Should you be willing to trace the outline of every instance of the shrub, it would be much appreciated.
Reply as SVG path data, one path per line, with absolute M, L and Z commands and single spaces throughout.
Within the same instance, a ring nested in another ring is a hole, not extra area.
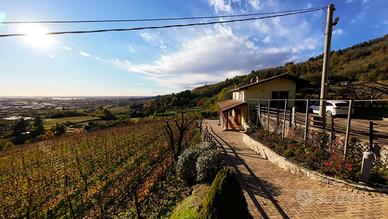
M 196 178 L 196 168 L 194 168 L 196 164 L 197 159 L 200 154 L 200 150 L 197 148 L 188 148 L 180 155 L 176 165 L 176 169 L 178 177 L 184 181 L 187 185 L 191 185 L 195 182 Z
M 221 153 L 214 149 L 209 149 L 207 150 L 203 150 L 199 157 L 198 158 L 196 163 L 197 181 L 202 182 L 212 182 L 212 181 L 217 173 L 223 166 L 223 160 L 221 154 Z
M 211 186 L 209 194 L 205 200 L 199 213 L 199 218 L 252 218 L 248 211 L 247 206 L 243 193 L 239 184 L 237 180 L 231 170 L 227 169 L 223 169 L 218 172 Z
M 201 113 L 201 117 L 207 119 L 217 119 L 219 115 L 220 114 L 216 111 L 202 111 Z
M 201 150 L 216 149 L 216 144 L 213 142 L 209 141 L 205 141 L 203 142 L 202 142 L 197 145 L 199 149 L 200 148 Z

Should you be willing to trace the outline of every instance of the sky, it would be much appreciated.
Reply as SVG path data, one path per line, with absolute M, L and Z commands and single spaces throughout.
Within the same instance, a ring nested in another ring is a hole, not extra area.
M 11 25 L 1 23 L 5 21 L 110 19 L 205 16 L 268 12 L 326 6 L 330 3 L 335 4 L 336 9 L 333 15 L 340 17 L 340 21 L 333 31 L 332 49 L 341 49 L 371 39 L 383 36 L 388 33 L 388 16 L 386 12 L 387 0 L 340 0 L 335 1 L 313 0 L 306 1 L 296 0 L 194 0 L 190 1 L 174 0 L 121 0 L 109 1 L 97 0 L 93 1 L 67 0 L 2 0 L 0 6 L 0 34 L 9 33 L 32 33 L 27 37 L 0 38 L 0 96 L 147 96 L 160 95 L 194 88 L 201 85 L 218 82 L 238 75 L 247 74 L 253 70 L 282 65 L 288 62 L 300 62 L 322 53 L 324 44 L 325 12 L 321 11 L 285 17 L 218 25 L 140 31 L 51 36 L 38 34 L 47 31 L 76 30 L 103 28 L 120 28 L 177 23 L 183 23 L 174 21 L 151 23 L 65 24 Z

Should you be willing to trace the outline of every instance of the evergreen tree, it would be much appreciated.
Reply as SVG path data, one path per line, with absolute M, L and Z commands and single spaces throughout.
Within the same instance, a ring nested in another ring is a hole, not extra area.
M 44 127 L 44 123 L 41 117 L 39 116 L 35 117 L 35 118 L 33 122 L 33 129 L 32 134 L 34 137 L 44 134 L 45 130 Z
M 56 125 L 54 129 L 54 134 L 55 136 L 59 136 L 65 133 L 66 131 L 66 127 L 65 125 L 56 123 Z
M 26 133 L 27 131 L 27 125 L 28 125 L 27 121 L 23 118 L 21 118 L 16 124 L 13 130 L 13 131 L 12 135 L 14 136 L 18 136 Z
M 117 117 L 108 110 L 109 109 L 104 109 L 102 118 L 105 120 L 115 120 L 116 118 Z

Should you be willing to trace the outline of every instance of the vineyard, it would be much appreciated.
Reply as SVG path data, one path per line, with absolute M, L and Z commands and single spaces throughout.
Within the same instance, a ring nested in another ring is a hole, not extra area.
M 28 218 L 32 217 L 71 218 L 120 217 L 120 215 L 139 218 L 149 215 L 152 208 L 158 209 L 155 214 L 160 214 L 164 204 L 168 203 L 168 200 L 162 200 L 155 196 L 160 193 L 166 199 L 167 195 L 157 189 L 167 190 L 163 186 L 168 185 L 168 180 L 175 180 L 172 172 L 174 160 L 166 139 L 164 121 L 154 120 L 88 133 L 80 134 L 27 145 L 0 153 L 0 214 L 2 218 Z M 190 144 L 199 135 L 193 125 L 185 134 L 184 145 Z

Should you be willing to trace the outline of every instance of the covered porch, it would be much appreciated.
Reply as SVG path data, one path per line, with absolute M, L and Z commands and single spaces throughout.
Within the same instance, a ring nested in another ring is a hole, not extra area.
M 220 122 L 223 129 L 223 130 L 238 131 L 244 131 L 246 112 L 247 106 L 247 102 L 238 100 L 232 99 L 221 102 L 219 102 L 219 108 Z

